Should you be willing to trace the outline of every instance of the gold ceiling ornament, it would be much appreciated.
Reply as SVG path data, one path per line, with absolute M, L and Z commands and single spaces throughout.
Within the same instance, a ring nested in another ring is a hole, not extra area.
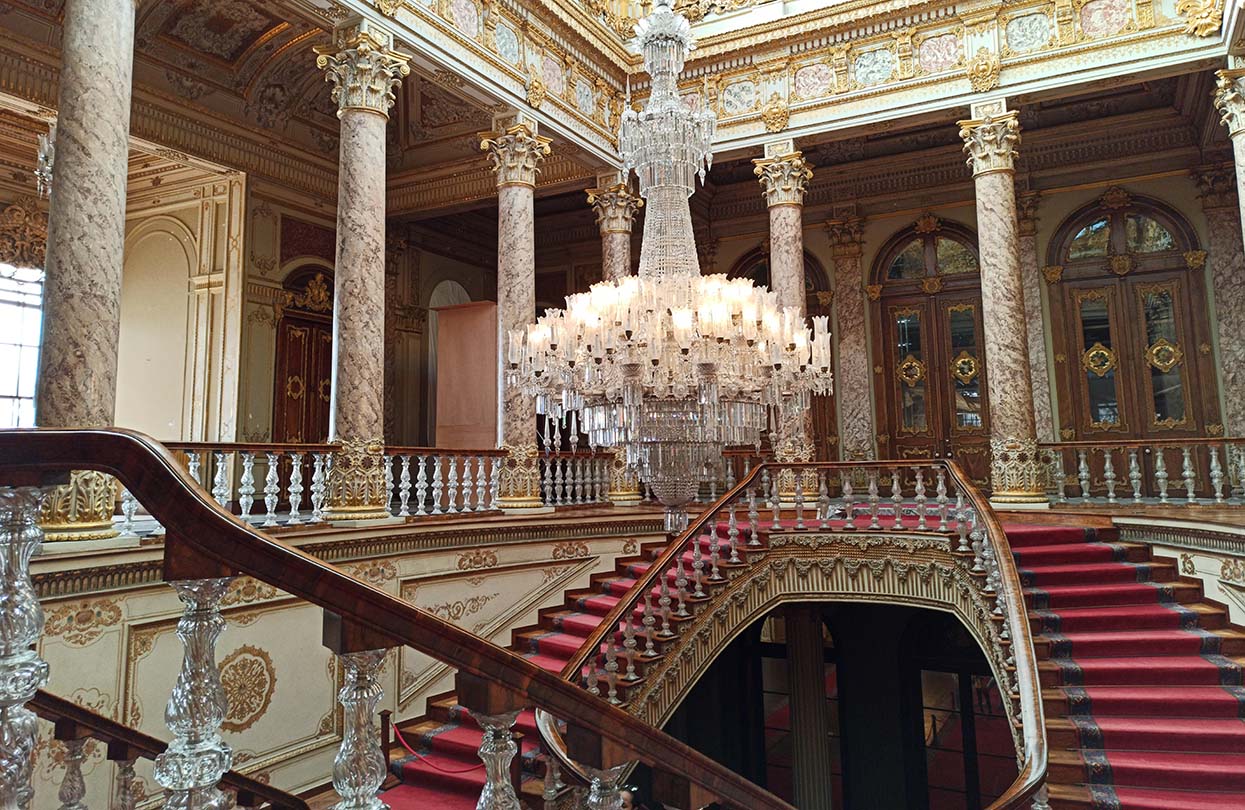
M 1193 270 L 1204 268 L 1208 253 L 1204 250 L 1192 250 L 1186 251 L 1183 255 L 1184 260 L 1188 269 Z
M 1214 93 L 1214 105 L 1221 115 L 1221 123 L 1228 127 L 1229 135 L 1232 136 L 1245 129 L 1245 69 L 1239 68 L 1217 70 L 1215 74 L 1216 78 L 1216 89 Z
M 1100 342 L 1096 342 L 1084 352 L 1081 362 L 1083 368 L 1101 378 L 1116 368 L 1118 363 L 1117 354 L 1110 348 L 1105 346 Z
M 48 542 L 63 541 L 109 539 L 119 534 L 112 521 L 116 499 L 116 481 L 109 475 L 96 471 L 72 471 L 69 483 L 55 487 L 45 496 L 41 508 L 39 523 Z
M 998 55 L 985 47 L 981 47 L 966 67 L 966 75 L 974 92 L 987 92 L 996 88 L 999 84 L 1001 69 L 1001 65 Z
M 31 196 L 23 196 L 0 211 L 0 262 L 18 267 L 43 268 L 45 261 L 48 217 L 46 213 L 40 210 L 36 198 Z
M 812 164 L 804 159 L 801 152 L 795 152 L 771 158 L 754 159 L 754 175 L 758 178 L 769 208 L 778 205 L 802 205 L 808 181 L 813 177 Z
M 329 521 L 386 519 L 390 517 L 386 504 L 385 467 L 384 445 L 381 439 L 352 439 L 340 440 L 341 449 L 333 453 L 326 486 L 325 518 Z
M 1134 262 L 1132 254 L 1116 254 L 1109 257 L 1109 268 L 1114 275 L 1121 276 L 1127 275 L 1134 268 Z
M 538 76 L 533 76 L 527 84 L 526 91 L 526 97 L 527 103 L 535 109 L 539 109 L 547 96 L 547 89 L 542 79 Z
M 910 353 L 899 363 L 896 369 L 896 375 L 899 380 L 910 387 L 914 387 L 926 377 L 926 365 Z
M 760 113 L 767 132 L 774 133 L 781 132 L 787 128 L 790 118 L 790 111 L 788 105 L 781 100 L 780 95 L 776 92 L 771 94 L 769 101 Z
M 410 72 L 410 56 L 394 50 L 394 38 L 391 32 L 368 20 L 357 18 L 334 29 L 332 44 L 314 46 L 317 67 L 325 72 L 325 79 L 333 84 L 332 99 L 338 103 L 338 117 L 350 110 L 360 110 L 378 113 L 387 117 L 396 100 L 394 90 Z
M 932 295 L 936 294 L 941 291 L 943 284 L 943 279 L 940 275 L 923 278 L 921 285 L 922 290 L 927 294 Z
M 914 232 L 918 234 L 930 234 L 936 232 L 942 228 L 941 220 L 931 212 L 924 212 L 914 223 Z
M 864 289 L 869 300 L 876 301 L 880 299 L 882 289 L 882 285 L 878 284 L 866 285 Z
M 1049 265 L 1042 268 L 1042 274 L 1046 282 L 1051 285 L 1059 283 L 1062 279 L 1064 267 L 1060 265 Z
M 953 360 L 952 369 L 953 376 L 963 384 L 967 385 L 976 377 L 979 371 L 977 359 L 966 350 L 962 350 Z
M 1111 210 L 1117 210 L 1130 206 L 1132 202 L 1132 196 L 1124 189 L 1117 186 L 1111 186 L 1098 199 L 1098 203 L 1104 208 Z
M 1147 362 L 1156 369 L 1164 373 L 1168 373 L 1174 368 L 1182 363 L 1184 356 L 1183 351 L 1178 344 L 1173 344 L 1165 338 L 1161 337 L 1148 347 L 1146 353 Z
M 1218 32 L 1222 28 L 1223 17 L 1222 0 L 1179 0 L 1176 5 L 1176 13 L 1185 18 L 1185 33 L 1199 37 L 1208 37 Z

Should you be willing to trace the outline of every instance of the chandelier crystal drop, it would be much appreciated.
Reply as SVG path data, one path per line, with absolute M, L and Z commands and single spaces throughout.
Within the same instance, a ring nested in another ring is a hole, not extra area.
M 643 111 L 627 110 L 622 117 L 619 141 L 625 172 L 635 170 L 646 211 L 638 276 L 594 284 L 588 292 L 567 296 L 565 309 L 551 309 L 534 323 L 508 333 L 509 383 L 536 397 L 536 410 L 550 423 L 567 424 L 586 433 L 590 447 L 622 449 L 625 460 L 667 508 L 667 530 L 678 531 L 686 525 L 686 505 L 694 499 L 707 468 L 718 463 L 725 446 L 759 445 L 764 431 L 810 406 L 810 396 L 831 391 L 831 351 L 827 317 L 816 317 L 810 330 L 797 307 L 779 307 L 774 293 L 747 280 L 700 274 L 688 199 L 710 166 L 715 117 L 704 103 L 689 105 L 678 95 L 677 78 L 694 43 L 687 18 L 674 12 L 669 0 L 657 0 L 652 13 L 637 24 L 637 37 L 651 81 L 651 92 Z

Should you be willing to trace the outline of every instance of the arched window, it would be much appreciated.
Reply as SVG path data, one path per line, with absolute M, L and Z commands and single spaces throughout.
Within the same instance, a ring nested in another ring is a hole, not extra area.
M 924 281 L 930 278 L 962 277 L 975 283 L 979 268 L 975 238 L 971 231 L 960 225 L 926 214 L 908 228 L 892 237 L 883 248 L 875 272 L 875 282 L 889 286 L 894 283 L 901 288 L 906 281 L 932 286 Z
M 768 250 L 758 247 L 748 252 L 736 262 L 727 275 L 731 278 L 748 278 L 759 286 L 771 287 L 769 256 Z M 819 292 L 824 292 L 830 289 L 829 280 L 825 270 L 817 259 L 806 250 L 804 254 L 805 271 L 804 276 L 806 295 L 812 296 Z

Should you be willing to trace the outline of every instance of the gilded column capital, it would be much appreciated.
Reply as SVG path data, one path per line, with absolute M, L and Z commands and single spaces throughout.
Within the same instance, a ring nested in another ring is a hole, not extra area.
M 542 161 L 551 151 L 551 139 L 536 134 L 534 127 L 526 123 L 518 123 L 501 131 L 481 133 L 481 150 L 487 152 L 492 168 L 497 174 L 498 188 L 509 185 L 523 185 L 533 187 Z
M 609 233 L 631 233 L 635 213 L 643 204 L 643 199 L 632 193 L 625 183 L 619 183 L 612 186 L 601 188 L 592 188 L 587 190 L 587 200 L 597 214 L 597 220 L 602 235 Z
M 797 151 L 773 157 L 754 159 L 754 174 L 759 178 L 768 208 L 780 205 L 802 205 L 808 181 L 813 177 L 812 164 L 804 159 L 801 152 Z
M 830 243 L 832 258 L 858 258 L 862 255 L 863 237 L 863 219 L 859 217 L 848 217 L 848 218 L 828 220 L 825 225 L 826 232 Z
M 1203 166 L 1193 171 L 1193 177 L 1198 186 L 1200 196 L 1204 210 L 1223 208 L 1234 208 L 1238 205 L 1237 196 L 1237 179 L 1232 164 Z
M 394 38 L 391 32 L 367 20 L 357 18 L 334 29 L 333 44 L 315 47 L 317 67 L 326 71 L 325 80 L 333 83 L 332 97 L 338 104 L 338 118 L 350 109 L 377 113 L 386 117 L 395 102 L 394 90 L 410 72 L 409 61 L 412 57 L 394 50 Z
M 964 152 L 968 155 L 967 164 L 973 171 L 974 177 L 996 172 L 1013 172 L 1017 145 L 1020 140 L 1018 114 L 1015 110 L 998 113 L 988 113 L 981 118 L 959 121 L 960 135 L 964 142 Z
M 1221 114 L 1221 122 L 1228 127 L 1230 138 L 1245 130 L 1245 68 L 1230 68 L 1216 71 L 1216 88 L 1214 94 L 1214 105 Z

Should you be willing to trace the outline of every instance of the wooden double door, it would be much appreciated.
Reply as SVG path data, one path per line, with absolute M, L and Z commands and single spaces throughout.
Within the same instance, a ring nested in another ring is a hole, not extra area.
M 980 293 L 972 289 L 933 293 L 882 295 L 875 344 L 875 355 L 882 364 L 874 369 L 879 382 L 879 448 L 882 458 L 948 458 L 957 461 L 978 484 L 989 485 L 989 425 L 986 369 Z
M 327 441 L 329 430 L 332 364 L 332 325 L 328 319 L 321 317 L 305 317 L 287 312 L 279 321 L 277 333 L 277 348 L 274 403 L 273 442 L 320 443 Z

